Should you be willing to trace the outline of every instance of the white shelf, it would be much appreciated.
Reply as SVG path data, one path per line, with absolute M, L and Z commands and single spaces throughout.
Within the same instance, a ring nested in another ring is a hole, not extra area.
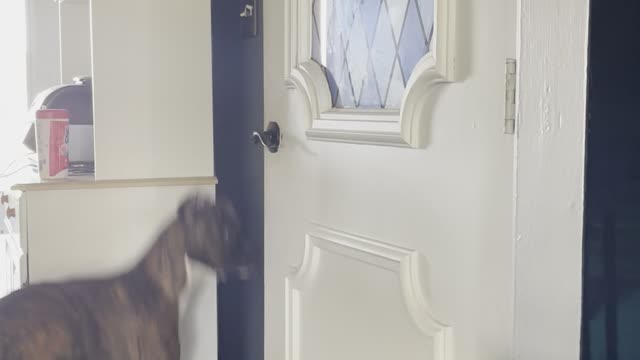
M 78 177 L 73 179 L 53 180 L 22 184 L 17 184 L 12 187 L 12 190 L 19 191 L 40 191 L 63 190 L 90 189 L 134 188 L 135 187 L 155 187 L 178 186 L 190 186 L 213 185 L 217 185 L 217 178 L 212 176 L 210 177 L 194 177 L 172 178 L 127 179 L 109 180 L 96 180 L 92 177 L 87 176 L 85 177 Z

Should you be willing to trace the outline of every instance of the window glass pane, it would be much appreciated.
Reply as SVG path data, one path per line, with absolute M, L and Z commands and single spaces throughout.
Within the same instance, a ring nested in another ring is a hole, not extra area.
M 420 59 L 428 52 L 433 32 L 433 0 L 313 0 L 312 59 L 321 64 L 327 77 L 334 107 L 339 108 L 399 109 L 406 84 L 414 68 Z

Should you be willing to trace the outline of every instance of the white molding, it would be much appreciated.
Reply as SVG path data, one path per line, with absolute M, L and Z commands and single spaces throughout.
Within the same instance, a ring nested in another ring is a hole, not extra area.
M 338 109 L 332 109 L 330 93 L 328 83 L 319 65 L 311 59 L 311 21 L 312 17 L 311 0 L 286 0 L 285 49 L 285 82 L 288 87 L 296 89 L 302 93 L 311 115 L 311 121 L 307 125 L 307 137 L 312 140 L 385 145 L 419 148 L 425 145 L 425 132 L 422 128 L 423 124 L 428 121 L 429 112 L 425 110 L 425 104 L 434 96 L 439 84 L 455 81 L 455 58 L 456 0 L 434 0 L 434 31 L 429 52 L 422 58 L 413 71 L 407 85 L 399 111 L 361 111 L 356 114 Z
M 514 253 L 515 272 L 514 327 L 514 353 L 511 358 L 521 360 L 579 360 L 582 356 L 580 347 L 582 314 L 583 238 L 585 152 L 589 21 L 589 2 L 581 0 L 519 0 L 518 75 L 516 143 L 515 158 L 516 163 L 514 205 L 515 214 Z
M 433 355 L 428 358 L 435 360 L 453 360 L 453 332 L 451 327 L 437 320 L 432 314 L 431 308 L 426 296 L 427 282 L 425 278 L 426 268 L 425 260 L 419 252 L 398 247 L 355 235 L 345 233 L 318 225 L 314 225 L 314 229 L 306 235 L 303 259 L 300 269 L 295 269 L 286 279 L 286 290 L 285 301 L 286 313 L 285 326 L 286 360 L 300 360 L 300 303 L 299 299 L 302 289 L 309 285 L 321 264 L 317 259 L 318 251 L 330 252 L 370 266 L 381 268 L 394 272 L 401 283 L 402 293 L 408 311 L 412 320 L 417 327 L 433 344 Z
M 41 191 L 64 190 L 93 189 L 133 188 L 142 187 L 157 187 L 188 186 L 215 185 L 219 182 L 215 176 L 205 177 L 192 177 L 170 178 L 146 178 L 124 179 L 102 180 L 95 180 L 93 176 L 87 176 L 85 177 L 79 176 L 77 177 L 68 178 L 57 180 L 48 180 L 39 182 L 23 184 L 15 184 L 11 189 L 15 191 Z
M 90 2 L 90 0 L 52 0 L 56 3 L 61 4 L 71 4 L 75 3 L 82 4 L 89 4 Z

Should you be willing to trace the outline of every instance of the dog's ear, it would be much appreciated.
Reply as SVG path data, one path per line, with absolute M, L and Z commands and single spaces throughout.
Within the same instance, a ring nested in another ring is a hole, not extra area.
M 259 263 L 256 257 L 260 254 L 251 243 L 249 243 L 242 225 L 242 220 L 233 202 L 227 197 L 221 194 L 216 198 L 217 211 L 220 221 L 221 233 L 224 238 L 223 244 L 229 249 L 232 258 L 229 260 L 231 266 L 225 269 L 218 269 L 218 278 L 221 282 L 225 281 L 227 273 L 231 276 L 245 280 L 251 276 L 252 271 L 252 267 Z
M 240 226 L 240 219 L 236 208 L 233 203 L 228 197 L 223 194 L 216 195 L 216 207 L 220 216 L 223 225 L 234 228 L 237 231 Z
M 179 206 L 177 212 L 178 221 L 183 224 L 188 228 L 193 227 L 197 222 L 203 220 L 198 218 L 207 213 L 214 207 L 214 199 L 209 193 L 193 193 L 189 197 L 185 198 Z
M 179 221 L 189 227 L 195 223 L 196 217 L 197 212 L 199 208 L 199 195 L 191 195 L 182 202 L 178 208 L 177 214 Z

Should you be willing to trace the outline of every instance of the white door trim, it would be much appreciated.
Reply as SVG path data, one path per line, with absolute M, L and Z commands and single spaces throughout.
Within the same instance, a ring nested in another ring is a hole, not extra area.
M 582 242 L 584 178 L 588 24 L 589 0 L 519 0 L 519 56 L 518 125 L 516 146 L 515 251 L 515 360 L 578 360 L 580 351 L 581 298 L 582 278 Z

